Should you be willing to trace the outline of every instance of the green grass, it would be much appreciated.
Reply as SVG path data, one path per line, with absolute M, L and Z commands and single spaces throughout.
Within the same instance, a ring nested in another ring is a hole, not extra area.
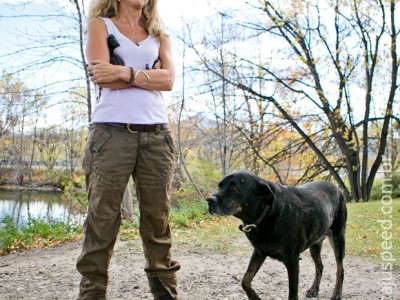
M 170 215 L 170 221 L 172 225 L 176 228 L 190 228 L 197 227 L 200 223 L 205 221 L 212 220 L 214 217 L 208 213 L 208 206 L 206 201 L 192 201 L 178 200 L 177 205 L 171 210 Z
M 247 240 L 242 232 L 239 231 L 238 226 L 241 222 L 233 217 L 214 217 L 213 219 L 204 221 L 192 228 L 174 228 L 172 232 L 174 244 L 178 245 L 192 251 L 201 251 L 201 249 L 219 251 L 236 251 L 243 250 L 239 241 L 242 240 L 247 244 Z M 247 249 L 252 249 L 249 242 Z
M 400 203 L 400 199 L 396 199 L 389 205 L 384 205 L 379 201 L 360 203 L 351 203 L 347 205 L 348 211 L 348 219 L 346 233 L 346 253 L 356 255 L 370 259 L 376 262 L 382 262 L 382 254 L 389 255 L 397 259 L 392 264 L 398 268 L 400 265 Z M 391 213 L 385 215 L 381 209 L 391 209 Z M 381 223 L 384 219 L 386 223 Z
M 3 255 L 17 251 L 24 250 L 34 247 L 42 247 L 51 246 L 63 242 L 74 240 L 79 233 L 81 233 L 81 227 L 69 225 L 59 221 L 47 222 L 41 219 L 35 220 L 31 218 L 27 224 L 18 228 L 14 223 L 11 217 L 5 217 L 0 222 L 0 255 Z

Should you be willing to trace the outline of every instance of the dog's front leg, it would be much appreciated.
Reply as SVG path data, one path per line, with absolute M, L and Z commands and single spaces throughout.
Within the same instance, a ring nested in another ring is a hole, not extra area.
M 251 285 L 251 283 L 254 277 L 264 262 L 266 258 L 266 256 L 265 255 L 261 255 L 257 250 L 254 250 L 247 270 L 242 281 L 242 287 L 250 300 L 261 300 L 258 296 L 254 290 Z
M 299 257 L 298 255 L 294 255 L 291 257 L 287 259 L 284 263 L 287 269 L 289 281 L 289 295 L 288 299 L 291 300 L 298 300 L 298 287 L 299 267 Z

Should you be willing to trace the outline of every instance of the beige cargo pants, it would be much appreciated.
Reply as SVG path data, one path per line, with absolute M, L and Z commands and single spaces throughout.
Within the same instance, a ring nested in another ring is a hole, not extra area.
M 146 262 L 144 268 L 147 276 L 161 282 L 170 295 L 170 299 L 177 299 L 176 287 L 177 283 L 175 272 L 181 268 L 179 264 L 171 259 L 171 236 L 168 220 L 170 205 L 168 192 L 174 164 L 174 145 L 169 131 L 143 132 L 131 133 L 125 128 L 99 124 L 95 124 L 91 126 L 87 140 L 83 161 L 83 167 L 86 177 L 86 185 L 89 201 L 88 214 L 84 224 L 84 234 L 82 252 L 77 261 L 77 268 L 82 277 L 78 299 L 105 299 L 108 280 L 108 268 L 121 221 L 120 207 L 124 191 L 130 177 L 133 176 L 139 201 L 140 221 L 139 231 L 141 235 Z

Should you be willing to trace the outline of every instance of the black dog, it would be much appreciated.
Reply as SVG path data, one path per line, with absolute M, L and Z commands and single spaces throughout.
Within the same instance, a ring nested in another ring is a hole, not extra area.
M 328 236 L 334 250 L 337 266 L 336 285 L 331 299 L 341 299 L 343 280 L 344 276 L 343 261 L 345 253 L 345 228 L 347 216 L 346 204 L 343 195 L 335 185 L 325 181 L 312 182 L 296 187 L 279 185 L 262 179 L 249 172 L 235 172 L 225 177 L 218 185 L 219 189 L 217 193 L 207 199 L 210 213 L 222 215 L 233 215 L 244 222 L 240 227 L 255 248 L 242 282 L 242 286 L 249 299 L 260 299 L 251 286 L 252 280 L 268 256 L 284 263 L 287 269 L 289 280 L 289 299 L 294 300 L 298 298 L 299 255 L 304 251 L 309 248 L 316 270 L 316 274 L 313 284 L 306 294 L 309 298 L 317 296 L 323 269 L 320 255 L 323 239 Z

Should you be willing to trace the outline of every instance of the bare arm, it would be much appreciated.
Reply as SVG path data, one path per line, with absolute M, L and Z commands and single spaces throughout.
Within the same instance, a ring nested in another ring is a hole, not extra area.
M 110 59 L 108 47 L 107 42 L 108 35 L 106 26 L 103 20 L 99 18 L 94 18 L 89 21 L 87 35 L 88 39 L 86 49 L 86 54 L 90 65 L 88 71 L 94 75 L 90 79 L 96 84 L 99 79 L 113 81 L 116 87 L 121 86 L 120 88 L 127 87 L 126 85 L 127 84 L 123 85 L 124 82 L 118 78 L 117 74 L 124 70 L 119 66 L 114 66 L 108 63 Z M 103 72 L 101 73 L 96 70 L 94 70 L 92 62 L 101 62 L 107 65 L 107 72 Z
M 167 37 L 161 40 L 159 57 L 161 61 L 161 69 L 143 70 L 149 77 L 149 81 L 144 73 L 139 72 L 136 77 L 136 84 L 134 81 L 130 87 L 128 83 L 131 77 L 131 72 L 130 68 L 123 66 L 118 66 L 108 63 L 109 59 L 109 55 L 107 43 L 107 30 L 103 21 L 97 18 L 90 20 L 88 28 L 88 40 L 86 52 L 90 65 L 88 69 L 93 75 L 90 80 L 101 87 L 116 89 L 123 89 L 133 87 L 138 87 L 155 91 L 168 91 L 172 89 L 175 77 L 175 69 L 172 58 L 170 41 Z M 134 75 L 140 70 L 133 70 Z M 146 83 L 144 86 L 140 83 Z

